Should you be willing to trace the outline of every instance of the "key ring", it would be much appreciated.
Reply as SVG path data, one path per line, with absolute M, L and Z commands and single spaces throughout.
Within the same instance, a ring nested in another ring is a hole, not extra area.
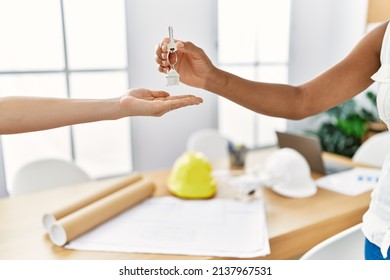
M 174 70 L 174 66 L 177 64 L 178 60 L 178 56 L 176 52 L 168 52 L 167 57 L 167 61 L 170 67 L 172 67 Z M 176 54 L 175 55 L 175 61 L 172 65 L 170 62 L 169 55 L 172 53 Z

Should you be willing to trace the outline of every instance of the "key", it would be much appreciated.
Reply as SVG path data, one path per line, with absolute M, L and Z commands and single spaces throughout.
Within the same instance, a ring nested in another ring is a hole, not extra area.
M 173 29 L 170 25 L 168 28 L 169 36 L 169 42 L 167 48 L 168 46 L 168 51 L 172 53 L 176 51 L 176 43 L 174 42 L 173 33 Z

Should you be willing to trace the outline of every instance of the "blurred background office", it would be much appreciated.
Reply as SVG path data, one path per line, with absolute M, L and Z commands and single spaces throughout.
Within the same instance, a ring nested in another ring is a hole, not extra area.
M 92 178 L 96 179 L 120 175 L 136 170 L 141 171 L 171 167 L 174 161 L 185 149 L 188 137 L 195 131 L 205 128 L 214 128 L 234 143 L 253 149 L 276 144 L 275 130 L 304 130 L 313 129 L 321 123 L 322 115 L 300 121 L 291 121 L 259 115 L 210 93 L 182 85 L 175 87 L 166 87 L 165 77 L 157 71 L 154 56 L 155 45 L 167 34 L 169 25 L 173 26 L 175 38 L 192 41 L 203 48 L 216 65 L 245 78 L 261 81 L 300 84 L 314 77 L 343 58 L 366 32 L 367 0 L 177 0 L 166 1 L 138 0 L 0 0 L 0 96 L 19 95 L 79 98 L 94 98 L 117 97 L 128 88 L 141 87 L 166 90 L 173 94 L 191 93 L 200 96 L 204 99 L 203 105 L 175 111 L 160 118 L 142 117 L 73 126 L 45 131 L 13 135 L 2 135 L 0 139 L 0 195 L 6 195 L 15 174 L 26 163 L 43 158 L 58 158 L 73 161 L 83 168 Z

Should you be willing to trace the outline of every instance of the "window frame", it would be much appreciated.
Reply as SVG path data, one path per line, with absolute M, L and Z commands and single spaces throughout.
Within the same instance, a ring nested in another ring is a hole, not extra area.
M 258 49 L 259 35 L 257 31 L 255 40 L 254 38 L 255 50 L 254 57 L 253 61 L 229 62 L 225 62 L 218 58 L 218 64 L 222 69 L 231 68 L 238 68 L 243 67 L 250 68 L 253 75 L 253 80 L 257 80 L 259 76 L 259 67 L 267 67 L 271 66 L 284 67 L 287 72 L 286 78 L 286 82 L 288 82 L 288 74 L 290 58 L 288 53 L 286 60 L 274 61 L 261 61 L 257 53 Z M 261 127 L 261 116 L 267 116 L 252 112 L 251 116 L 247 118 L 251 123 L 251 127 L 252 127 L 250 144 L 248 144 L 251 149 L 263 148 L 266 147 L 273 146 L 273 144 L 260 144 L 259 137 L 261 133 L 261 129 L 258 127 Z M 291 1 L 288 3 L 289 7 L 290 18 L 291 16 Z M 222 99 L 218 99 L 219 104 L 225 101 Z M 219 127 L 221 131 L 221 121 L 219 118 Z M 292 30 L 289 30 L 287 37 L 289 37 Z M 287 126 L 287 120 L 285 121 L 285 130 Z M 218 44 L 218 48 L 222 48 L 220 44 Z M 289 46 L 287 46 L 287 51 L 289 51 Z M 219 29 L 221 23 L 219 21 Z M 238 144 L 244 144 L 242 143 L 235 143 Z
M 107 73 L 120 72 L 125 73 L 128 87 L 130 82 L 129 59 L 128 53 L 129 49 L 129 38 L 127 30 L 128 28 L 128 10 L 127 8 L 128 4 L 126 0 L 122 0 L 124 3 L 124 14 L 125 26 L 124 28 L 125 34 L 123 35 L 125 40 L 126 62 L 126 66 L 118 68 L 117 67 L 97 68 L 70 69 L 69 64 L 66 28 L 65 12 L 64 5 L 64 0 L 58 0 L 59 4 L 61 23 L 62 41 L 64 65 L 63 69 L 28 70 L 2 71 L 0 69 L 0 76 L 5 75 L 24 75 L 28 74 L 32 75 L 47 74 L 63 74 L 65 79 L 65 86 L 66 98 L 70 98 L 72 97 L 70 76 L 75 73 L 90 73 L 103 72 Z M 3 146 L 0 134 L 0 197 L 9 195 L 8 194 L 6 172 L 3 150 Z M 71 161 L 76 161 L 76 150 L 74 140 L 75 139 L 73 126 L 69 126 L 69 135 L 70 155 Z M 132 170 L 133 164 L 131 155 L 132 153 L 132 147 L 131 142 L 129 142 L 130 158 L 130 171 Z M 98 179 L 106 178 L 105 177 L 97 178 Z M 131 132 L 131 126 L 130 128 L 130 134 Z M 117 173 L 112 175 L 118 175 Z

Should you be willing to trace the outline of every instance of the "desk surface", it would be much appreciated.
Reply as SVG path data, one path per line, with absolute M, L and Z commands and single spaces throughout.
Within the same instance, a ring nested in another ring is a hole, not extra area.
M 274 193 L 268 189 L 264 189 L 266 215 L 270 240 L 271 254 L 261 259 L 292 259 L 297 258 L 319 242 L 339 232 L 360 222 L 364 213 L 368 207 L 370 199 L 370 192 L 357 196 L 346 196 L 319 188 L 317 193 L 313 197 L 296 199 L 283 197 Z M 139 254 L 125 253 L 91 252 L 69 250 L 54 246 L 49 239 L 44 230 L 41 221 L 42 217 L 45 212 L 72 201 L 74 197 L 86 194 L 117 180 L 117 178 L 103 181 L 96 181 L 79 185 L 63 187 L 18 197 L 4 198 L 0 199 L 0 259 L 211 259 L 206 257 L 174 255 Z M 152 179 L 157 185 L 156 196 L 169 195 L 165 183 L 170 170 L 161 170 L 152 172 L 143 172 L 145 176 Z M 341 157 L 325 154 L 324 157 L 331 157 L 337 161 L 351 162 Z M 313 174 L 313 178 L 319 178 L 320 174 Z

